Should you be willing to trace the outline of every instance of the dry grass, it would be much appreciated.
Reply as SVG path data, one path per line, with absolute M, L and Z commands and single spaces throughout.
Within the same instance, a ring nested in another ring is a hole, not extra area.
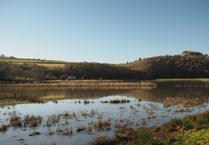
M 109 138 L 105 136 L 99 136 L 95 141 L 90 144 L 93 145 L 115 145 L 116 141 L 113 139 Z
M 10 121 L 10 125 L 15 128 L 22 127 L 22 124 L 21 117 L 17 116 L 14 112 L 9 120 Z
M 34 127 L 34 128 L 39 126 L 42 122 L 42 117 L 40 116 L 36 116 L 32 115 L 32 116 L 27 115 L 23 117 L 25 118 L 22 118 L 16 114 L 14 113 L 13 113 L 10 118 L 9 121 L 10 121 L 10 125 L 15 128 L 28 127 Z
M 6 132 L 8 128 L 8 126 L 6 125 L 2 125 L 0 128 L 0 132 Z
M 62 130 L 64 129 L 57 129 L 56 132 L 60 135 L 67 136 L 71 136 L 73 133 L 72 128 L 68 128 L 66 129 Z
M 0 98 L 1 100 L 0 105 L 10 105 L 24 103 L 43 103 L 43 102 L 39 97 L 35 96 L 18 95 L 16 93 L 2 93 L 0 94 Z
M 105 130 L 110 130 L 111 128 L 111 119 L 110 118 L 106 120 L 99 119 L 97 122 L 94 122 L 94 128 L 100 131 Z
M 24 126 L 35 127 L 36 127 L 41 124 L 42 120 L 42 117 L 41 116 L 37 116 L 31 115 L 33 116 L 26 115 L 24 118 L 23 123 L 24 121 Z
M 27 83 L 11 84 L 7 84 L 8 87 L 33 87 L 52 88 L 62 88 L 81 89 L 149 89 L 156 88 L 157 86 L 157 84 L 152 82 L 135 82 L 129 81 L 131 82 L 116 80 L 65 80 L 67 81 L 60 80 L 62 81 L 57 80 L 55 81 L 46 81 L 42 83 Z M 5 86 L 5 84 L 0 84 L 0 88 L 1 87 Z
M 204 112 L 206 113 L 201 113 L 201 114 L 188 116 L 183 119 L 173 119 L 169 122 L 166 123 L 159 127 L 147 128 L 142 128 L 138 130 L 136 130 L 129 128 L 123 128 L 119 123 L 116 127 L 116 136 L 113 138 L 111 138 L 103 136 L 97 138 L 91 145 L 145 145 L 173 145 L 182 144 L 186 145 L 189 144 L 194 145 L 199 144 L 203 145 L 204 144 L 208 144 L 208 139 L 209 135 L 208 133 L 209 127 L 208 122 L 209 124 L 209 112 Z
M 60 117 L 62 115 L 51 115 L 50 117 L 49 115 L 47 122 L 47 126 L 49 126 L 49 124 L 55 124 L 59 123 Z
M 38 63 L 37 65 L 46 67 L 50 69 L 60 68 L 64 68 L 66 64 L 65 63 L 61 64 L 63 63 Z
M 17 58 L 19 59 L 9 58 L 10 59 L 6 58 L 0 58 L 0 61 L 13 63 L 14 64 L 29 64 L 33 65 L 34 64 L 36 65 L 45 67 L 49 69 L 63 69 L 67 63 L 68 62 L 63 61 L 51 60 L 47 60 L 35 59 L 31 59 Z
M 163 102 L 164 106 L 167 107 L 174 105 L 181 104 L 187 107 L 201 105 L 202 103 L 202 102 L 201 98 L 195 97 L 197 98 L 194 98 L 190 99 L 192 98 L 180 97 L 166 97 Z

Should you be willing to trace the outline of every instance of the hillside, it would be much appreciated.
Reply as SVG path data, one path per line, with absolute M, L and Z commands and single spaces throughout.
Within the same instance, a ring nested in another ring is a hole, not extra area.
M 52 68 L 52 69 L 57 67 L 58 68 L 63 68 L 64 66 L 67 62 L 63 61 L 53 60 L 35 59 L 19 58 L 13 57 L 11 56 L 9 57 L 2 55 L 0 57 L 0 62 L 6 62 L 16 64 L 35 64 L 40 66 L 44 66 L 48 68 Z
M 183 53 L 179 55 L 169 56 L 170 55 L 163 56 L 159 56 L 148 58 L 143 59 L 126 64 L 119 65 L 136 71 L 137 71 L 141 72 L 142 78 L 146 79 L 167 78 L 200 78 L 209 77 L 209 56 L 207 55 L 203 55 L 202 53 L 198 52 L 184 51 Z
M 209 78 L 209 56 L 198 52 L 185 51 L 179 55 L 168 56 L 170 55 L 162 56 L 157 56 L 149 58 L 141 59 L 140 60 L 125 64 L 114 64 L 92 63 L 85 62 L 77 63 L 73 63 L 61 61 L 51 60 L 30 59 L 26 59 L 11 57 L 0 57 L 0 81 L 7 81 L 44 80 L 63 80 L 68 79 L 70 75 L 77 78 L 75 79 L 106 79 L 129 80 L 142 80 L 147 79 L 170 78 Z
M 63 80 L 68 79 L 70 75 L 71 76 L 76 77 L 76 79 L 114 79 L 118 80 L 135 79 L 140 79 L 139 76 L 140 78 L 139 72 L 134 70 L 130 70 L 129 68 L 118 66 L 113 64 L 91 63 L 84 62 L 78 63 L 73 63 L 60 61 L 50 60 L 30 59 L 3 57 L 4 58 L 0 58 L 0 81 L 24 81 L 47 80 Z

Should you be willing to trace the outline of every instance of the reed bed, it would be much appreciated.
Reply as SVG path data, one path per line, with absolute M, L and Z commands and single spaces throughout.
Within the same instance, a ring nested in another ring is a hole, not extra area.
M 54 88 L 63 88 L 82 89 L 108 89 L 112 88 L 117 89 L 147 89 L 156 88 L 157 86 L 157 84 L 153 82 L 149 81 L 143 81 L 145 82 L 137 81 L 131 81 L 113 80 L 72 80 L 62 81 L 56 80 L 58 81 L 48 81 L 42 82 L 24 83 L 14 83 L 0 84 L 0 87 L 6 87 L 4 86 L 11 87 L 35 87 Z

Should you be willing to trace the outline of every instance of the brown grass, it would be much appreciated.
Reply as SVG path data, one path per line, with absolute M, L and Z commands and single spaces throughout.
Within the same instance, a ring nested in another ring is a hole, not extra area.
M 116 143 L 115 139 L 112 139 L 105 136 L 99 136 L 95 141 L 90 144 L 93 145 L 115 145 Z
M 202 102 L 201 98 L 195 97 L 197 98 L 194 98 L 190 99 L 192 98 L 180 97 L 166 97 L 163 102 L 164 106 L 167 107 L 174 105 L 181 104 L 185 106 L 186 107 L 201 105 L 202 103 Z
M 46 67 L 50 69 L 60 68 L 64 68 L 66 64 L 62 63 L 64 64 L 56 63 L 38 63 L 37 65 Z
M 39 97 L 35 96 L 31 96 L 14 93 L 11 90 L 11 93 L 4 93 L 4 92 L 0 94 L 0 105 L 12 105 L 16 104 L 29 103 L 43 103 L 42 99 Z
M 33 116 L 26 115 L 24 118 L 23 123 L 24 121 L 24 126 L 35 127 L 36 127 L 41 124 L 42 120 L 42 117 L 41 116 L 37 116 L 31 115 Z
M 0 132 L 6 132 L 8 127 L 7 125 L 2 125 L 0 128 Z
M 62 81 L 56 80 L 58 81 L 48 81 L 37 83 L 27 83 L 11 84 L 6 84 L 8 88 L 9 87 L 34 87 L 53 88 L 63 88 L 82 89 L 149 89 L 156 88 L 157 86 L 157 84 L 153 82 L 148 81 L 144 82 L 125 81 L 121 80 L 65 80 L 67 81 L 61 80 Z M 4 87 L 6 85 L 4 84 L 0 84 L 0 87 Z
M 111 119 L 110 118 L 106 120 L 99 119 L 98 121 L 94 122 L 94 128 L 100 131 L 105 130 L 110 130 L 111 128 Z
M 22 127 L 21 118 L 22 117 L 17 116 L 14 112 L 14 115 L 13 113 L 10 119 L 9 118 L 10 124 L 11 126 L 15 128 Z

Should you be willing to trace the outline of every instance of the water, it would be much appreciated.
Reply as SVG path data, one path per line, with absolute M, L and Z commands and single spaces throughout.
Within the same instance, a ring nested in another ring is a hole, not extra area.
M 1 101 L 1 104 L 6 104 L 0 106 L 0 126 L 5 125 L 9 125 L 12 114 L 13 115 L 20 117 L 23 125 L 25 116 L 41 116 L 42 119 L 40 124 L 35 127 L 30 127 L 27 125 L 23 127 L 16 127 L 9 126 L 6 132 L 0 132 L 0 144 L 9 145 L 18 144 L 42 145 L 46 144 L 81 145 L 90 144 L 97 136 L 104 135 L 113 137 L 118 126 L 137 129 L 143 126 L 152 126 L 159 125 L 172 119 L 173 118 L 182 118 L 187 115 L 200 113 L 201 112 L 209 111 L 209 92 L 208 88 L 177 88 L 169 86 L 163 86 L 150 90 L 73 90 L 56 89 L 58 90 L 42 89 L 21 89 L 13 88 L 1 89 L 1 96 L 10 94 L 18 96 L 28 96 L 37 97 L 44 101 L 44 103 L 24 103 L 25 101 L 20 100 L 12 105 L 4 100 Z M 34 132 L 39 133 L 31 136 Z M 115 101 L 115 103 L 110 103 Z

